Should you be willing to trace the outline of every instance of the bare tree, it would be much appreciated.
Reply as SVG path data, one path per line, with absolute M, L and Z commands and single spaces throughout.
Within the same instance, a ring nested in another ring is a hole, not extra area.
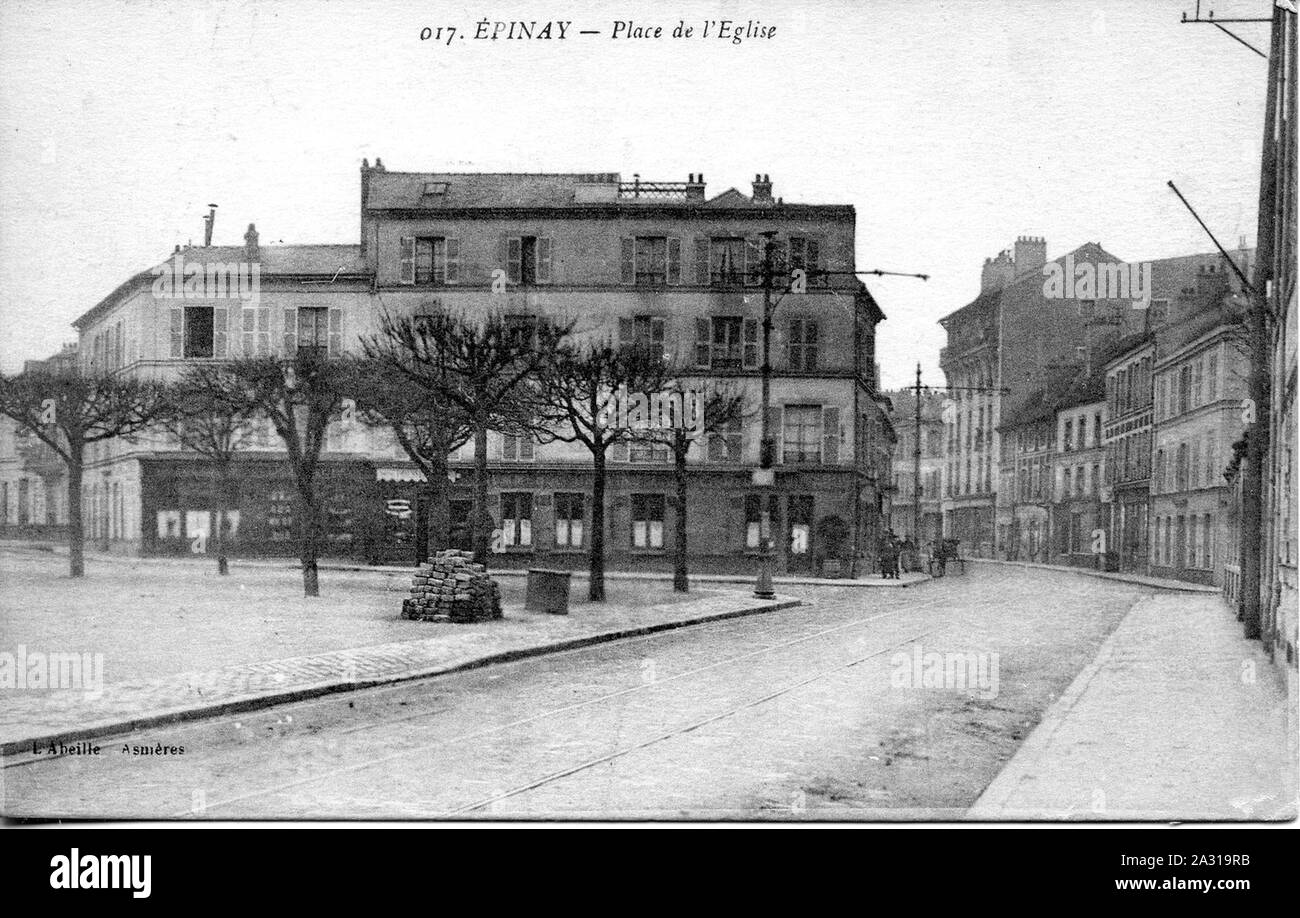
M 259 411 L 245 396 L 246 391 L 243 379 L 224 364 L 195 364 L 187 368 L 179 381 L 167 387 L 164 410 L 159 414 L 158 425 L 175 437 L 183 448 L 199 453 L 209 461 L 215 476 L 216 517 L 214 530 L 214 545 L 219 575 L 229 574 L 224 532 L 231 500 L 232 466 L 239 452 L 249 445 L 254 435 L 254 425 L 263 421 Z
M 618 400 L 630 392 L 657 392 L 671 377 L 663 355 L 642 347 L 619 346 L 607 340 L 590 340 L 559 349 L 537 391 L 539 402 L 537 431 L 545 439 L 581 443 L 591 454 L 593 462 L 592 509 L 589 560 L 589 599 L 596 602 L 605 600 L 604 574 L 605 564 L 605 495 L 607 484 L 607 452 L 613 444 L 631 440 L 630 433 L 618 416 Z
M 232 380 L 232 393 L 238 395 L 240 410 L 267 417 L 287 448 L 286 460 L 293 475 L 298 501 L 299 553 L 306 597 L 319 596 L 318 561 L 325 542 L 322 501 L 317 485 L 320 458 L 330 422 L 341 419 L 345 400 L 356 389 L 356 362 L 347 358 L 328 358 L 300 349 L 293 358 L 285 360 L 273 357 L 247 357 L 230 361 L 223 367 Z
M 674 413 L 670 424 L 664 416 L 650 418 L 650 432 L 644 436 L 668 444 L 674 460 L 674 491 L 675 529 L 674 552 L 674 592 L 689 592 L 688 556 L 688 455 L 692 447 L 712 452 L 723 461 L 740 462 L 741 425 L 749 414 L 743 393 L 726 383 L 713 383 L 706 387 L 684 375 L 677 375 L 660 392 Z
M 163 406 L 162 387 L 154 383 L 120 375 L 97 376 L 75 372 L 53 372 L 38 370 L 7 377 L 0 375 L 0 411 L 42 441 L 66 464 L 68 470 L 67 493 L 70 576 L 84 577 L 84 528 L 81 498 L 85 449 L 90 444 L 121 438 L 128 440 L 151 425 Z
M 487 564 L 493 523 L 488 505 L 487 431 L 527 426 L 536 409 L 540 379 L 573 326 L 537 316 L 521 322 L 496 313 L 479 318 L 441 313 L 435 315 L 396 317 L 389 314 L 382 315 L 378 332 L 363 341 L 364 354 L 418 385 L 438 401 L 454 406 L 464 417 L 473 433 L 475 474 L 474 486 L 473 542 L 475 562 Z
M 356 400 L 360 418 L 368 426 L 389 431 L 425 478 L 425 490 L 430 513 L 427 527 L 434 550 L 448 546 L 450 525 L 448 477 L 448 455 L 472 439 L 474 430 L 469 418 L 460 406 L 448 399 L 440 392 L 413 385 L 408 376 L 387 361 L 371 357 L 360 369 L 366 385 L 358 388 Z

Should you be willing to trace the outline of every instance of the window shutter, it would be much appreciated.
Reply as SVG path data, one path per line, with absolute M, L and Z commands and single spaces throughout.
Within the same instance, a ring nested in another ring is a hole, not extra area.
M 758 319 L 745 319 L 743 323 L 743 346 L 742 363 L 745 368 L 754 368 L 758 366 L 759 362 L 758 333 Z
M 502 434 L 501 439 L 501 453 L 500 457 L 504 460 L 514 460 L 518 458 L 518 438 L 509 434 Z
M 446 263 L 445 268 L 445 283 L 450 284 L 459 283 L 460 273 L 459 239 L 455 238 L 446 238 L 444 243 Z
M 181 359 L 184 355 L 184 312 L 182 307 L 172 307 L 170 311 L 170 357 L 174 359 Z
M 744 283 L 751 286 L 762 284 L 763 250 L 761 240 L 745 239 L 745 248 Z
M 297 310 L 293 308 L 283 308 L 283 355 L 288 358 L 294 357 L 297 350 Z
M 677 237 L 668 237 L 667 242 L 667 283 L 671 285 L 677 285 L 681 283 L 681 240 Z
M 342 355 L 341 334 L 341 308 L 330 308 L 328 312 L 328 357 L 338 357 Z
M 696 332 L 695 355 L 695 364 L 699 367 L 710 367 L 710 320 L 706 318 L 698 318 L 695 320 Z
M 618 336 L 620 346 L 631 346 L 634 342 L 634 320 L 630 317 L 620 317 L 618 320 Z
M 522 280 L 522 240 L 518 237 L 508 237 L 507 242 L 507 270 L 509 282 L 519 284 Z
M 620 262 L 621 268 L 621 282 L 625 284 L 635 284 L 635 239 L 631 237 L 622 237 L 621 242 Z
M 839 445 L 840 441 L 839 430 L 839 408 L 835 406 L 824 406 L 822 411 L 823 427 L 823 440 L 822 463 L 829 465 L 838 465 L 840 461 L 839 454 Z
M 229 314 L 231 310 L 226 307 L 213 307 L 213 358 L 224 358 L 228 356 L 228 342 L 229 336 L 228 331 L 230 318 Z
M 399 282 L 403 284 L 415 284 L 415 238 L 411 236 L 399 237 Z
M 548 237 L 538 237 L 536 244 L 536 263 L 535 278 L 538 283 L 552 283 L 552 239 Z
M 525 461 L 532 461 L 535 456 L 535 445 L 533 439 L 526 434 L 520 436 L 518 441 L 519 445 L 519 459 Z
M 708 237 L 695 237 L 695 261 L 696 283 L 701 286 L 710 284 L 709 269 L 709 249 L 710 241 Z

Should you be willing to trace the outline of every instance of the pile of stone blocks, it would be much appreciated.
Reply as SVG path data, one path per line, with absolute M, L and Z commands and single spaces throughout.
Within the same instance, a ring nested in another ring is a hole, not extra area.
M 502 609 L 499 585 L 487 573 L 483 565 L 474 563 L 470 552 L 455 550 L 438 551 L 430 560 L 419 565 L 413 578 L 411 596 L 403 601 L 402 617 L 407 619 L 463 623 L 502 618 Z

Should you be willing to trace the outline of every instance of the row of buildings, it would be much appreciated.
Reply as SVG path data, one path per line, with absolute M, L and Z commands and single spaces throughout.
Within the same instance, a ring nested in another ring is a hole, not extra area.
M 1220 584 L 1234 563 L 1230 465 L 1245 426 L 1242 411 L 1248 365 L 1242 320 L 1246 303 L 1236 272 L 1218 252 L 1128 265 L 1091 242 L 1049 263 L 1042 238 L 1025 237 L 984 264 L 980 293 L 971 303 L 940 320 L 949 336 L 940 360 L 949 388 L 922 396 L 922 542 L 942 532 L 976 556 L 1103 567 Z M 909 390 L 892 394 L 898 439 L 891 524 L 900 535 L 915 531 L 915 395 Z M 1144 287 L 1138 300 L 1108 279 L 1060 297 L 1051 285 L 1054 264 L 1074 277 L 1128 278 Z M 1238 267 L 1248 273 L 1253 253 L 1244 247 L 1233 255 Z
M 701 378 L 726 378 L 747 394 L 751 419 L 700 442 L 690 455 L 690 554 L 697 570 L 753 571 L 758 559 L 762 493 L 750 483 L 759 459 L 763 234 L 771 234 L 788 265 L 808 270 L 807 291 L 782 292 L 773 317 L 771 415 L 777 441 L 774 516 L 779 571 L 815 571 L 828 561 L 869 566 L 886 520 L 892 433 L 877 379 L 874 335 L 884 314 L 854 274 L 855 212 L 851 205 L 794 204 L 775 197 L 769 177 L 756 174 L 750 195 L 733 188 L 709 198 L 702 174 L 681 182 L 623 181 L 618 174 L 467 174 L 394 172 L 379 162 L 361 164 L 359 240 L 349 245 L 263 245 L 251 224 L 242 246 L 179 247 L 170 260 L 129 278 L 75 321 L 79 343 L 68 352 L 83 372 L 173 377 L 189 365 L 247 355 L 291 355 L 305 348 L 327 356 L 356 352 L 384 315 L 499 313 L 524 324 L 539 316 L 576 320 L 579 333 L 658 347 Z M 95 445 L 85 475 L 86 532 L 101 549 L 144 553 L 185 552 L 204 544 L 215 519 L 211 468 L 161 435 Z M 590 540 L 591 458 L 580 446 L 538 443 L 496 433 L 490 436 L 491 506 L 502 564 L 583 565 Z M 423 478 L 391 436 L 340 421 L 328 432 L 324 474 L 332 552 L 378 561 L 411 562 L 428 554 Z M 674 546 L 672 462 L 662 447 L 624 443 L 611 450 L 606 542 L 612 564 L 631 568 L 667 566 Z M 238 494 L 225 533 L 235 555 L 295 552 L 295 494 L 275 434 L 261 429 L 238 463 Z M 0 532 L 40 536 L 64 521 L 57 466 L 38 470 L 29 441 L 10 425 L 0 433 Z M 471 446 L 451 455 L 452 544 L 468 547 Z

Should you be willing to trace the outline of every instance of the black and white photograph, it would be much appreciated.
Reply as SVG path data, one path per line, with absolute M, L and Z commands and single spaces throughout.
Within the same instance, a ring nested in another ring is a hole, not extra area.
M 1293 827 L 1297 818 L 1296 17 L 1295 0 L 951 0 L 416 3 L 412 0 L 10 0 L 0 4 L 0 813 L 10 827 L 88 823 L 792 826 L 1215 824 Z M 85 841 L 45 871 L 54 890 L 110 883 Z M 1225 904 L 1249 867 L 1222 845 L 1204 881 Z M 1132 868 L 1182 866 L 1187 844 L 1131 845 Z M 148 864 L 112 878 L 148 896 Z

